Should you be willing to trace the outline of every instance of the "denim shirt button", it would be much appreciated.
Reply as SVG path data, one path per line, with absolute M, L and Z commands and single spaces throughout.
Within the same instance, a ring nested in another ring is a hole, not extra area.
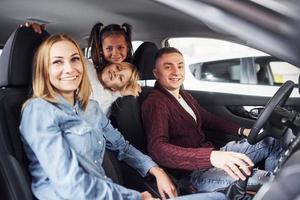
M 98 144 L 100 144 L 101 146 L 102 142 L 101 139 L 100 141 L 99 139 Z
M 94 163 L 98 163 L 98 160 L 94 160 Z
M 78 115 L 76 108 L 73 108 L 73 113 L 77 115 Z

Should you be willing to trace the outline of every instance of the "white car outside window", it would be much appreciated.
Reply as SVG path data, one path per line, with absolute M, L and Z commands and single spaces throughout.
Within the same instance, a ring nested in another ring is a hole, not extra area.
M 185 61 L 186 71 L 186 78 L 184 84 L 185 89 L 190 90 L 216 92 L 235 94 L 272 97 L 281 84 L 287 80 L 291 80 L 298 84 L 298 77 L 300 73 L 300 69 L 290 64 L 271 57 L 267 54 L 249 47 L 231 42 L 217 39 L 203 38 L 172 38 L 168 40 L 169 45 L 177 48 L 183 53 Z M 291 97 L 299 97 L 298 89 L 296 87 L 292 93 Z M 283 64 L 285 66 L 283 71 L 282 68 Z
M 139 40 L 135 40 L 133 41 L 132 42 L 133 52 L 137 51 L 136 50 L 144 41 Z

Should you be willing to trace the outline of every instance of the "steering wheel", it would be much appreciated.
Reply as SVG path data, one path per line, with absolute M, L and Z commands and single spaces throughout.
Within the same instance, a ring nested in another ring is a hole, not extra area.
M 255 144 L 261 140 L 269 136 L 266 132 L 261 132 L 259 131 L 263 128 L 270 117 L 272 113 L 277 106 L 283 106 L 290 95 L 294 87 L 294 82 L 290 81 L 286 81 L 277 91 L 274 95 L 269 101 L 266 105 L 262 112 L 252 127 L 252 128 L 247 138 L 247 139 L 250 144 Z

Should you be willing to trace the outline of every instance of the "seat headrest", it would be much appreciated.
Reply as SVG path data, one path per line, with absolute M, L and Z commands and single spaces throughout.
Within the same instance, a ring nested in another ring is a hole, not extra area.
M 154 43 L 150 42 L 145 42 L 139 46 L 135 52 L 133 56 L 133 64 L 138 68 L 140 75 L 140 79 L 143 80 L 151 80 L 155 79 L 154 75 L 153 75 L 152 71 L 155 65 L 155 55 L 158 50 L 158 48 Z
M 49 35 L 46 31 L 43 31 L 42 34 L 35 33 L 32 28 L 28 27 L 20 27 L 14 31 L 9 38 L 6 43 L 3 49 L 0 59 L 0 87 L 11 87 L 26 86 L 31 84 L 32 76 L 32 70 L 34 54 L 37 48 Z

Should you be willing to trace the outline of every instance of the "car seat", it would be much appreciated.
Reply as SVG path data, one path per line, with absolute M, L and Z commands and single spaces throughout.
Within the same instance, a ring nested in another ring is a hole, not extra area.
M 146 136 L 143 127 L 141 119 L 140 110 L 140 106 L 142 102 L 147 95 L 150 88 L 146 87 L 142 87 L 142 94 L 138 97 L 129 96 L 125 96 L 116 100 L 112 106 L 111 114 L 110 118 L 114 126 L 118 128 L 125 138 L 133 145 L 144 153 L 147 153 L 146 140 Z M 154 67 L 154 56 L 158 49 L 154 43 L 150 42 L 145 42 L 140 45 L 134 54 L 133 59 L 133 63 L 138 69 L 141 80 L 145 80 L 154 79 L 152 72 L 152 68 Z
M 140 114 L 140 109 L 141 101 L 146 97 L 149 92 L 150 87 L 142 87 L 142 93 L 139 97 L 127 96 L 122 97 L 117 99 L 112 106 L 110 118 L 113 125 L 115 127 L 121 132 L 125 139 L 129 141 L 131 144 L 144 153 L 147 154 L 147 149 L 146 136 L 143 127 Z M 135 53 L 133 57 L 133 64 L 138 68 L 141 80 L 150 78 L 154 79 L 151 68 L 154 66 L 154 55 L 158 49 L 154 43 L 149 42 L 145 42 L 139 46 Z M 143 178 L 135 171 L 130 167 L 122 162 L 122 169 L 125 186 L 139 190 L 147 190 L 155 196 L 159 196 L 154 178 L 155 177 L 149 177 Z
M 31 192 L 31 179 L 27 169 L 28 160 L 23 150 L 23 145 L 20 139 L 19 130 L 20 114 L 22 105 L 29 96 L 30 95 L 32 62 L 35 50 L 44 39 L 48 37 L 49 34 L 45 31 L 41 34 L 35 33 L 31 28 L 21 27 L 12 33 L 4 47 L 0 59 L 0 143 L 0 193 L 1 199 L 14 200 L 22 199 L 23 200 L 29 200 L 34 198 Z
M 150 42 L 144 42 L 138 47 L 133 56 L 133 60 L 132 62 L 137 68 L 139 72 L 140 78 L 140 80 L 151 80 L 155 79 L 154 74 L 153 76 L 152 69 L 154 68 L 155 62 L 155 55 L 158 50 L 158 48 L 154 43 Z

